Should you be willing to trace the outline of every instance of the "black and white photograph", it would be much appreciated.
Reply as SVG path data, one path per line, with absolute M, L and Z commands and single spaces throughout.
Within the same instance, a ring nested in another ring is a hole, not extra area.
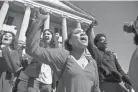
M 0 0 L 0 92 L 138 92 L 138 25 L 138 0 Z

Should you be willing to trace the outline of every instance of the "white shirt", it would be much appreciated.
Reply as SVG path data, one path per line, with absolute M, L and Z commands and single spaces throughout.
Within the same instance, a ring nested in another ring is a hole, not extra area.
M 36 78 L 37 80 L 45 84 L 52 84 L 52 72 L 50 66 L 46 64 L 42 64 L 40 74 L 39 73 L 39 78 Z

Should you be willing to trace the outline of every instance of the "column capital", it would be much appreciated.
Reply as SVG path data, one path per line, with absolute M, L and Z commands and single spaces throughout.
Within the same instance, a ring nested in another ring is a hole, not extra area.
M 9 4 L 9 3 L 10 2 L 6 0 L 6 1 L 3 2 Z
M 78 23 L 82 23 L 84 22 L 80 19 L 76 19 L 76 22 Z
M 34 8 L 34 6 L 30 4 L 27 3 L 23 4 L 27 7 Z
M 70 17 L 66 16 L 68 15 L 62 14 L 62 18 L 67 18 L 68 19 Z
M 48 14 L 52 14 L 53 12 L 52 13 L 51 9 L 44 8 L 47 12 Z

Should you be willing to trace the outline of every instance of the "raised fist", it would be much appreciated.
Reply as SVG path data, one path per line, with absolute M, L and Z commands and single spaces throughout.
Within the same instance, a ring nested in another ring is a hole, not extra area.
M 45 21 L 47 19 L 47 15 L 48 13 L 46 9 L 38 8 L 33 8 L 32 11 L 34 20 L 35 19 L 39 19 L 43 21 Z
M 138 16 L 137 19 L 132 22 L 128 23 L 130 22 L 126 22 L 123 27 L 123 30 L 128 33 L 133 33 L 137 34 L 138 32 Z
M 123 27 L 123 30 L 128 33 L 136 33 L 136 31 L 133 25 L 133 22 L 130 23 L 126 22 Z
M 95 20 L 91 22 L 93 23 L 90 24 L 91 29 L 92 28 L 98 25 L 98 22 Z

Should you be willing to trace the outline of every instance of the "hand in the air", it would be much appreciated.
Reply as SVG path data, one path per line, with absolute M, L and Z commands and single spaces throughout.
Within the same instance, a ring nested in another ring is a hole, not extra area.
M 91 29 L 92 28 L 98 25 L 98 22 L 95 20 L 91 22 L 93 23 L 90 24 Z
M 39 20 L 45 21 L 47 18 L 48 11 L 46 9 L 38 8 L 33 8 L 32 13 L 33 13 L 33 17 L 36 19 L 41 19 Z
M 132 22 L 128 23 L 130 22 L 126 22 L 123 27 L 123 30 L 128 33 L 131 33 L 138 34 L 138 16 L 137 19 Z

